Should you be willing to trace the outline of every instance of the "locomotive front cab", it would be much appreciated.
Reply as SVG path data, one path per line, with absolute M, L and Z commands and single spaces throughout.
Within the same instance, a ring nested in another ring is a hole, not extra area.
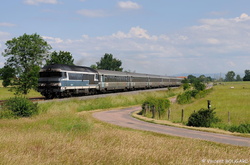
M 60 70 L 54 69 L 48 68 L 50 69 L 42 69 L 39 73 L 39 77 L 38 84 L 39 82 L 38 91 L 47 98 L 52 98 L 56 96 L 57 94 L 62 92 L 61 89 L 61 84 L 62 80 L 67 79 L 67 73 Z

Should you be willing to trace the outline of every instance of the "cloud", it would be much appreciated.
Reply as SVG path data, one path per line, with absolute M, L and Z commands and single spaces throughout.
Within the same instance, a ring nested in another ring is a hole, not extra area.
M 139 26 L 135 27 L 132 27 L 128 33 L 126 33 L 119 31 L 116 33 L 112 34 L 112 37 L 120 39 L 130 38 L 134 38 L 149 39 L 156 40 L 159 38 L 156 36 L 150 36 L 147 31 L 147 30 L 144 29 L 139 27 Z
M 41 3 L 50 4 L 58 4 L 58 1 L 56 0 L 25 0 L 24 3 L 30 5 L 37 5 Z
M 0 27 L 13 27 L 17 25 L 11 23 L 3 22 L 1 23 L 0 21 Z
M 118 1 L 118 6 L 123 9 L 140 9 L 141 7 L 141 6 L 134 2 L 130 1 L 120 1 L 119 3 Z
M 10 38 L 10 33 L 6 32 L 4 32 L 0 31 L 0 42 L 6 41 L 6 40 Z
M 63 40 L 59 38 L 50 37 L 46 36 L 42 36 L 42 37 L 44 40 L 48 40 L 48 42 L 52 44 L 56 43 L 56 44 L 64 42 L 63 41 Z
M 139 26 L 132 27 L 126 31 L 118 30 L 110 35 L 93 37 L 83 34 L 77 40 L 69 39 L 65 39 L 50 37 L 44 37 L 44 39 L 48 40 L 52 47 L 58 50 L 70 51 L 78 64 L 89 66 L 100 60 L 101 57 L 106 53 L 111 53 L 117 58 L 122 60 L 124 69 L 127 70 L 134 70 L 139 73 L 163 74 L 172 75 L 178 73 L 193 73 L 202 72 L 203 74 L 208 73 L 226 72 L 232 70 L 239 73 L 250 67 L 249 63 L 250 59 L 250 21 L 248 20 L 249 16 L 243 13 L 240 16 L 232 18 L 203 19 L 196 25 L 175 33 L 169 34 L 161 34 L 157 35 L 153 34 L 148 30 Z
M 81 9 L 83 10 L 78 10 L 77 13 L 86 17 L 104 17 L 109 15 L 104 11 L 102 10 L 95 10 Z

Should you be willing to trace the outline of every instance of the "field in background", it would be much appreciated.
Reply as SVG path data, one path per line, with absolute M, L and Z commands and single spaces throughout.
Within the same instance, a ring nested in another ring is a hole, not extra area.
M 0 87 L 0 100 L 5 100 L 11 98 L 9 97 L 14 97 L 14 95 L 15 97 L 14 92 L 9 91 L 10 88 L 6 87 L 8 88 Z M 42 95 L 34 90 L 30 90 L 32 91 L 26 96 L 29 97 L 41 97 Z
M 209 95 L 202 99 L 196 100 L 192 104 L 180 105 L 176 104 L 172 105 L 171 110 L 171 121 L 176 122 L 181 122 L 181 110 L 184 109 L 184 122 L 187 122 L 190 115 L 195 110 L 197 111 L 202 108 L 207 108 L 207 100 L 211 100 L 212 108 L 216 108 L 215 111 L 217 116 L 222 120 L 219 124 L 224 125 L 228 124 L 229 125 L 233 124 L 234 125 L 244 124 L 249 123 L 250 115 L 250 82 L 237 82 L 233 83 L 225 83 L 216 85 L 213 87 L 214 89 Z M 230 122 L 228 122 L 228 111 L 230 114 Z

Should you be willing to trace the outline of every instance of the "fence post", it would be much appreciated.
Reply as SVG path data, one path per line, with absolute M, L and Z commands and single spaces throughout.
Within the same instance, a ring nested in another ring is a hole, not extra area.
M 183 122 L 184 116 L 184 110 L 182 108 L 181 120 L 181 122 Z
M 155 118 L 155 106 L 153 104 L 152 109 L 152 118 Z
M 228 110 L 228 123 L 230 123 L 230 112 Z
M 171 109 L 168 109 L 168 120 L 170 120 Z

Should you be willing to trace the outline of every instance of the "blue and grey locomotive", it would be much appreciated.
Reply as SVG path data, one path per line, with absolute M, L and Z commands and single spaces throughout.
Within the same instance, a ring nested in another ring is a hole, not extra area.
M 42 68 L 39 73 L 39 85 L 38 90 L 41 94 L 47 98 L 62 97 L 69 97 L 73 95 L 77 95 L 92 94 L 110 91 L 120 91 L 142 89 L 159 87 L 180 86 L 181 84 L 181 78 L 163 76 L 144 74 L 123 72 L 103 70 L 96 70 L 88 67 L 76 66 L 72 66 L 61 64 L 55 64 L 53 65 L 48 65 Z

